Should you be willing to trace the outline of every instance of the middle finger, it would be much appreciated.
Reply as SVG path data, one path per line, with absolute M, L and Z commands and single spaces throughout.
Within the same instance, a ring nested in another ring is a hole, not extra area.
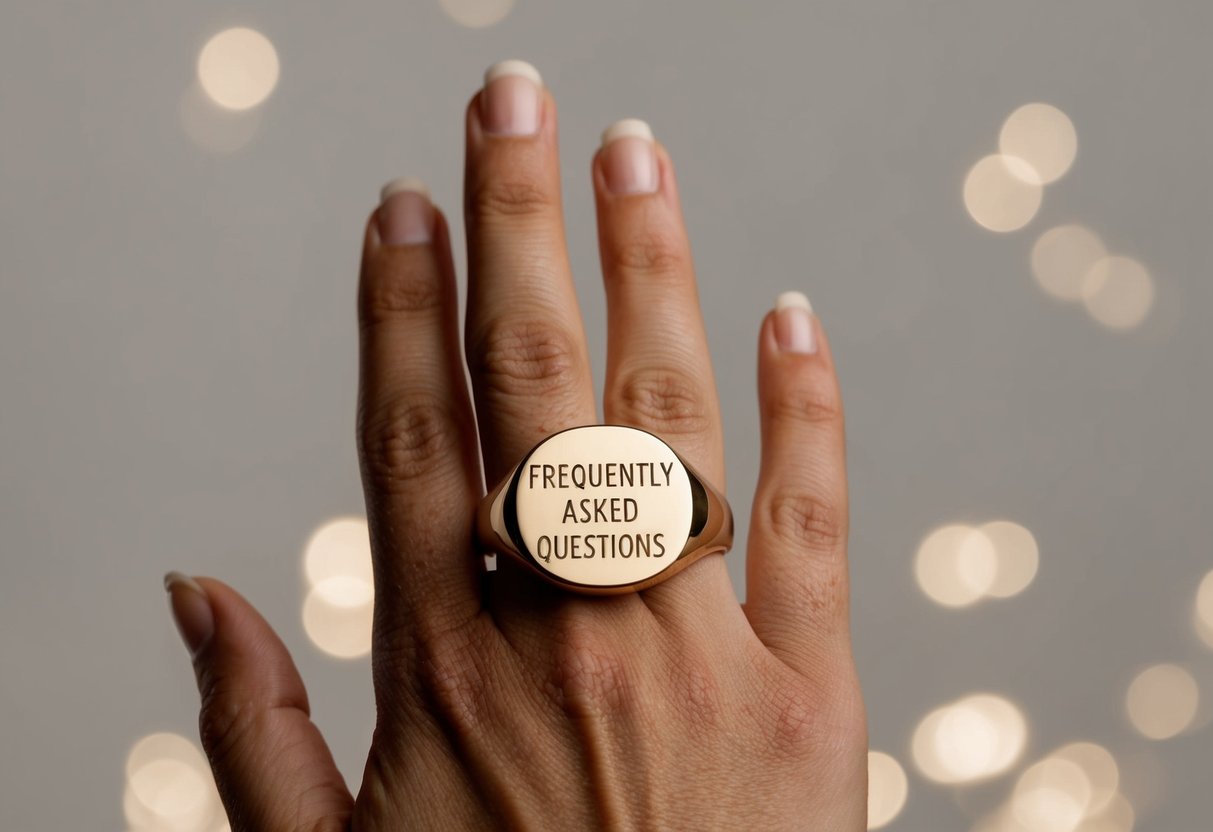
M 485 73 L 485 85 L 468 107 L 464 208 L 467 233 L 469 286 L 466 335 L 469 370 L 472 376 L 487 485 L 490 489 L 541 439 L 564 428 L 597 422 L 587 346 L 568 261 L 562 207 L 555 102 L 532 65 L 512 59 L 496 64 Z

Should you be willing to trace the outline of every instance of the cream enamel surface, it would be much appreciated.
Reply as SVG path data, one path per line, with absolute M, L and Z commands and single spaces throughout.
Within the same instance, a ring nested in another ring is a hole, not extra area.
M 692 497 L 689 476 L 670 447 L 652 434 L 632 428 L 612 425 L 575 428 L 552 436 L 523 462 L 516 493 L 517 524 L 524 543 L 538 565 L 563 580 L 591 586 L 612 586 L 636 582 L 653 576 L 673 564 L 685 544 L 692 516 Z M 649 477 L 656 472 L 658 485 L 575 486 L 572 470 L 564 488 L 556 478 L 545 480 L 545 466 L 576 465 L 596 466 L 600 464 L 641 464 Z M 591 501 L 588 521 L 582 522 L 585 500 Z M 642 540 L 647 543 L 649 554 L 638 554 Z M 619 502 L 596 504 L 601 500 Z

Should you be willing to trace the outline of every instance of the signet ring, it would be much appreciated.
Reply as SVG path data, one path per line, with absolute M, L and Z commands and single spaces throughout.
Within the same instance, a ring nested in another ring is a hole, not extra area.
M 663 582 L 705 555 L 727 552 L 733 542 L 734 522 L 727 500 L 668 444 L 654 433 L 630 426 L 596 424 L 565 429 L 543 439 L 483 498 L 477 511 L 476 532 L 483 551 L 511 557 L 551 583 L 581 593 L 604 595 L 634 592 Z

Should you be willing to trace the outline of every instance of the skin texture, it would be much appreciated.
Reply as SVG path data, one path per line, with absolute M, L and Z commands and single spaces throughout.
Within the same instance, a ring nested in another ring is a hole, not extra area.
M 591 599 L 560 592 L 503 557 L 496 573 L 482 573 L 471 529 L 483 477 L 494 485 L 534 443 L 560 428 L 598 422 L 586 343 L 566 252 L 554 97 L 541 89 L 541 127 L 535 136 L 489 135 L 481 125 L 480 90 L 466 107 L 465 219 L 470 283 L 462 340 L 447 220 L 432 208 L 432 242 L 388 246 L 379 234 L 390 200 L 368 217 L 359 285 L 360 371 L 357 436 L 374 555 L 376 591 L 373 658 L 378 720 L 360 791 L 350 795 L 309 715 L 304 685 L 278 636 L 240 594 L 213 578 L 170 580 L 172 608 L 191 653 L 201 695 L 200 734 L 234 830 L 661 829 L 864 830 L 866 805 L 866 724 L 849 642 L 846 546 L 848 517 L 842 406 L 829 343 L 817 317 L 810 319 L 818 350 L 811 354 L 780 351 L 773 312 L 757 330 L 762 463 L 746 549 L 748 599 L 739 606 L 721 555 L 705 557 L 668 581 L 636 594 Z M 603 422 L 640 426 L 661 435 L 724 493 L 725 473 L 718 401 L 671 157 L 657 141 L 658 191 L 615 195 L 607 189 L 601 149 L 591 159 L 609 336 Z

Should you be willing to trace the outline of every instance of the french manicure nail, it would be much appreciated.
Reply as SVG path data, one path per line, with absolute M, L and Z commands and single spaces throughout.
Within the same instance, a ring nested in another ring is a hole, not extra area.
M 802 354 L 811 354 L 816 352 L 817 346 L 812 321 L 812 307 L 806 295 L 797 291 L 789 291 L 780 294 L 776 300 L 774 326 L 776 341 L 781 351 Z
M 498 62 L 487 69 L 484 76 L 484 87 L 480 97 L 481 123 L 486 132 L 501 135 L 529 135 L 538 132 L 540 121 L 542 77 L 534 66 L 522 60 L 511 59 Z
M 413 177 L 403 177 L 389 181 L 380 191 L 381 202 L 377 215 L 380 239 L 383 244 L 392 246 L 428 243 L 432 238 L 434 214 L 428 188 L 420 179 Z
M 658 170 L 652 130 L 644 120 L 633 118 L 625 118 L 617 121 L 603 131 L 601 138 L 604 177 L 609 190 L 616 195 L 656 192 L 658 184 Z
M 214 629 L 214 619 L 208 596 L 202 586 L 190 577 L 174 570 L 164 576 L 164 587 L 169 595 L 171 608 L 174 620 L 181 636 L 192 656 L 204 647 L 213 635 Z

